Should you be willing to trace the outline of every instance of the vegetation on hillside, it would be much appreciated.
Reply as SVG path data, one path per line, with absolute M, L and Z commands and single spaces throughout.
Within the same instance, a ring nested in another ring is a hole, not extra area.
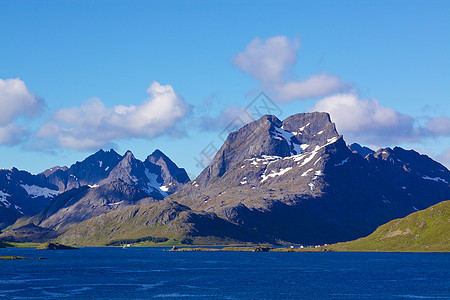
M 391 221 L 381 226 L 373 233 L 369 236 L 352 241 L 329 246 L 329 249 L 336 251 L 366 251 L 411 252 L 450 252 L 450 199 L 437 204 L 427 209 L 410 214 L 404 218 Z

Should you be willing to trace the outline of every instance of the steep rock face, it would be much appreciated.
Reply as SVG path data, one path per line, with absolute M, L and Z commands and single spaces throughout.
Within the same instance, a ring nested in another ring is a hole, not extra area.
M 239 130 L 230 134 L 224 144 L 220 149 L 209 166 L 196 178 L 196 183 L 203 187 L 210 185 L 224 176 L 228 170 L 233 170 L 236 166 L 250 159 L 259 158 L 279 157 L 283 158 L 302 154 L 305 147 L 312 149 L 326 145 L 329 139 L 339 138 L 334 125 L 330 120 L 328 114 L 322 113 L 313 113 L 311 114 L 302 114 L 291 116 L 282 122 L 274 116 L 267 115 L 256 121 L 248 124 Z
M 369 154 L 365 159 L 360 155 L 351 151 L 337 132 L 327 113 L 311 113 L 291 116 L 282 122 L 273 116 L 266 116 L 243 127 L 230 135 L 209 166 L 193 181 L 185 186 L 170 198 L 195 210 L 213 212 L 231 221 L 287 241 L 311 244 L 344 241 L 368 235 L 380 225 L 396 218 L 402 217 L 418 209 L 422 209 L 450 197 L 448 181 L 449 170 L 425 156 L 417 155 L 399 148 L 394 151 L 396 158 L 381 153 Z M 415 167 L 412 173 L 403 165 L 397 168 L 398 158 Z
M 266 116 L 245 126 L 236 132 L 231 133 L 209 166 L 193 181 L 187 185 L 176 195 L 176 199 L 195 209 L 216 211 L 220 214 L 225 213 L 231 208 L 243 204 L 249 208 L 267 208 L 274 202 L 294 203 L 300 196 L 311 197 L 322 194 L 322 188 L 325 183 L 323 179 L 325 165 L 330 155 L 339 152 L 335 159 L 344 159 L 346 155 L 355 156 L 348 149 L 343 140 L 336 131 L 327 114 L 323 113 L 293 115 L 282 122 L 273 116 Z
M 152 154 L 143 162 L 135 158 L 129 150 L 122 159 L 111 172 L 108 177 L 99 183 L 99 185 L 119 179 L 129 184 L 135 185 L 147 193 L 151 197 L 161 200 L 182 187 L 189 179 L 184 169 L 178 167 L 165 155 L 161 151 L 157 150 Z
M 177 191 L 185 184 L 190 180 L 184 168 L 180 168 L 163 153 L 157 149 L 150 155 L 147 158 L 144 162 L 145 167 L 152 173 L 158 174 L 157 182 L 162 182 L 160 189 L 170 194 Z

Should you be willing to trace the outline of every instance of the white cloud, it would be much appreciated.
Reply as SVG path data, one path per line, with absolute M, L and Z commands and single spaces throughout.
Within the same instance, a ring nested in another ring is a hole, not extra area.
M 245 107 L 231 106 L 221 110 L 219 114 L 213 117 L 209 116 L 201 116 L 198 120 L 200 129 L 207 131 L 211 131 L 231 129 L 235 130 L 254 120 L 253 116 L 248 114 Z
M 107 145 L 116 140 L 135 138 L 151 138 L 174 131 L 177 123 L 185 117 L 191 109 L 190 105 L 180 96 L 176 94 L 170 85 L 162 85 L 154 81 L 147 90 L 149 98 L 138 105 L 107 107 L 99 98 L 92 98 L 78 107 L 64 108 L 54 113 L 52 120 L 44 124 L 35 135 L 37 139 L 46 141 L 50 143 L 55 142 L 57 146 L 65 147 L 80 150 L 93 150 Z
M 20 143 L 23 137 L 27 132 L 23 127 L 13 123 L 4 126 L 0 126 L 0 145 L 7 145 L 11 146 Z
M 247 46 L 245 51 L 239 53 L 234 57 L 233 62 L 244 72 L 249 73 L 256 78 L 264 83 L 271 83 L 279 81 L 288 67 L 296 64 L 297 52 L 299 45 L 299 40 L 290 41 L 286 36 L 275 36 L 262 41 L 258 38 L 251 41 Z
M 315 75 L 303 81 L 293 81 L 287 82 L 283 84 L 278 84 L 274 86 L 274 89 L 277 93 L 277 99 L 281 101 L 289 101 L 293 99 L 302 99 L 313 98 L 322 96 L 336 92 L 342 90 L 342 84 L 338 78 L 334 76 L 329 76 L 325 74 L 318 74 L 320 75 Z
M 18 78 L 14 79 L 8 79 L 4 80 L 0 79 L 0 125 L 6 125 L 14 121 L 17 117 L 22 116 L 30 118 L 38 116 L 42 111 L 44 107 L 44 101 L 29 92 L 24 82 Z
M 0 80 L 0 145 L 13 145 L 17 144 L 27 135 L 28 131 L 26 127 L 16 123 L 21 116 L 27 119 L 35 118 L 41 114 L 45 106 L 45 102 L 29 92 L 24 82 L 20 78 Z
M 450 169 L 450 148 L 447 148 L 441 153 L 437 155 L 437 161 L 438 161 L 442 164 L 448 169 Z
M 314 111 L 323 111 L 329 113 L 339 132 L 344 135 L 349 143 L 354 141 L 378 144 L 379 143 L 383 144 L 396 143 L 407 141 L 414 141 L 418 139 L 418 134 L 415 128 L 415 119 L 410 116 L 397 112 L 391 108 L 385 107 L 380 105 L 377 99 L 361 99 L 356 93 L 352 92 L 327 97 L 317 102 L 313 108 Z
M 246 50 L 235 55 L 233 59 L 234 64 L 243 72 L 248 73 L 260 81 L 265 89 L 270 93 L 274 95 L 274 99 L 283 102 L 287 102 L 299 99 L 303 99 L 312 98 L 329 95 L 333 93 L 345 90 L 347 87 L 340 81 L 338 77 L 325 74 L 316 74 L 306 79 L 294 80 L 288 80 L 287 76 L 292 74 L 292 68 L 297 62 L 297 51 L 299 47 L 299 40 L 290 40 L 285 36 L 275 36 L 264 40 L 257 38 L 253 40 L 247 45 Z
M 444 117 L 433 118 L 429 118 L 428 121 L 425 126 L 429 133 L 436 135 L 450 136 L 450 118 L 443 116 Z

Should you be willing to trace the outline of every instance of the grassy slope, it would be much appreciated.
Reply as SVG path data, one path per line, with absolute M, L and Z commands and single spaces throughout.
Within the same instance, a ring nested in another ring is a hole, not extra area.
M 97 246 L 102 246 L 111 241 L 125 239 L 131 239 L 152 236 L 157 237 L 162 236 L 170 238 L 180 238 L 181 235 L 170 232 L 166 233 L 165 230 L 167 226 L 155 224 L 152 226 L 146 226 L 149 219 L 155 219 L 150 210 L 150 214 L 144 213 L 139 213 L 139 211 L 145 211 L 145 207 L 130 207 L 123 210 L 103 215 L 99 217 L 90 219 L 81 223 L 68 231 L 56 240 L 66 244 L 71 244 Z
M 413 213 L 401 219 L 397 219 L 380 226 L 375 232 L 368 236 L 360 239 L 348 242 L 335 244 L 328 247 L 328 249 L 339 251 L 383 251 L 406 252 L 450 252 L 450 199 L 437 204 L 427 209 Z
M 4 242 L 0 241 L 0 248 L 35 248 L 41 244 L 39 243 L 31 243 L 9 242 Z

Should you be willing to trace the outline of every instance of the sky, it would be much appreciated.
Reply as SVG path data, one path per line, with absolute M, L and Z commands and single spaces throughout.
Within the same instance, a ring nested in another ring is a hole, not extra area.
M 356 142 L 374 149 L 399 146 L 426 154 L 450 168 L 450 3 L 446 1 L 176 1 L 70 1 L 0 1 L 0 168 L 16 167 L 36 174 L 56 165 L 70 165 L 101 149 L 113 149 L 122 154 L 130 149 L 138 159 L 144 159 L 156 149 L 160 149 L 178 165 L 186 169 L 191 178 L 199 174 L 222 144 L 228 132 L 267 113 L 274 114 L 282 120 L 295 113 L 327 111 L 348 144 Z

